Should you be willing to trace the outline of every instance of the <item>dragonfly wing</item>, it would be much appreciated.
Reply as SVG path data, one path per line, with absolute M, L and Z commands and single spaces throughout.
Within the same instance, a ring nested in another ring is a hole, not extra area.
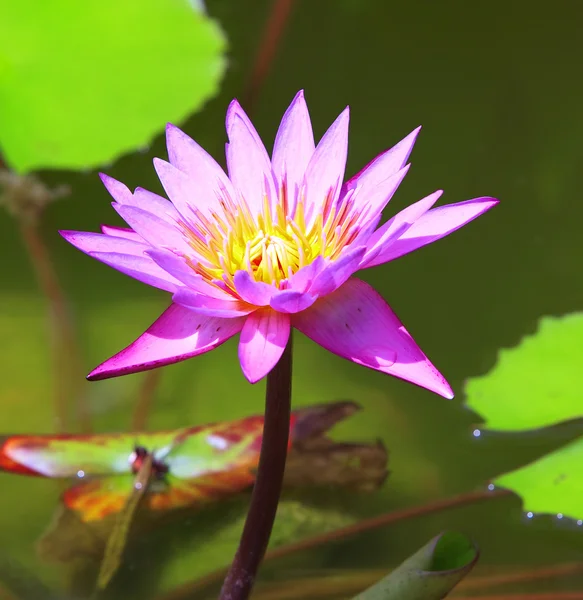
M 63 493 L 62 500 L 66 508 L 76 513 L 83 522 L 101 521 L 111 515 L 119 513 L 123 508 L 132 489 L 134 477 L 131 473 L 127 475 L 113 476 L 95 479 L 71 486 Z
M 66 434 L 54 435 L 17 435 L 0 438 L 0 469 L 16 473 L 58 478 L 79 477 L 94 475 L 107 475 L 115 473 L 131 472 L 131 458 L 136 446 L 165 449 L 171 447 L 175 440 L 182 434 L 182 430 L 166 432 L 135 434 L 131 433 L 115 434 L 81 435 Z

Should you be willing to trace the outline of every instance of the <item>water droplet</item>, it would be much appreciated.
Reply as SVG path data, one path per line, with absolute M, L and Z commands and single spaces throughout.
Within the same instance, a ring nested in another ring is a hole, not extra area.
M 135 485 L 135 489 L 137 490 L 141 490 L 143 486 L 141 482 L 136 482 Z
M 562 513 L 558 513 L 557 515 L 557 519 L 563 519 L 564 515 Z
M 530 511 L 529 510 L 526 514 L 526 516 L 528 519 L 532 519 L 534 517 L 534 513 Z
M 78 478 L 83 478 L 85 476 L 85 472 L 82 470 L 78 470 L 76 475 L 77 475 Z
M 474 429 L 472 433 L 472 435 L 476 438 L 480 437 L 481 435 L 481 431 L 478 429 Z
M 583 520 L 579 519 L 581 520 L 577 520 L 577 522 L 576 522 L 578 526 L 583 526 Z
M 490 491 L 494 491 L 495 487 L 495 485 L 491 483 L 491 484 L 488 485 L 488 490 Z

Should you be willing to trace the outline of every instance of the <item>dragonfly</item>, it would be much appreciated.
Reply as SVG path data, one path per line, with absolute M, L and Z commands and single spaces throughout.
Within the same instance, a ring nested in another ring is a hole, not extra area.
M 120 567 L 137 515 L 164 515 L 180 510 L 195 510 L 243 492 L 253 486 L 259 461 L 264 421 L 263 416 L 255 415 L 240 419 L 173 430 L 144 433 L 13 435 L 0 437 L 0 470 L 19 475 L 71 480 L 61 497 L 62 505 L 56 514 L 52 525 L 39 541 L 37 549 L 44 559 L 69 562 L 84 554 L 95 556 L 101 563 L 96 583 L 96 590 L 105 589 Z M 326 435 L 335 424 L 349 417 L 361 407 L 354 402 L 342 401 L 298 409 L 291 413 L 287 462 L 284 483 L 289 486 L 336 485 L 359 490 L 375 490 L 387 476 L 387 453 L 381 442 L 365 444 L 341 443 L 332 440 Z
M 263 416 L 255 415 L 240 419 L 173 430 L 142 433 L 15 435 L 0 437 L 0 470 L 20 475 L 71 480 L 71 484 L 62 494 L 62 504 L 85 522 L 100 521 L 123 510 L 141 467 L 147 458 L 151 463 L 141 508 L 154 513 L 163 513 L 179 509 L 198 508 L 242 492 L 253 485 L 258 464 L 263 428 Z M 333 403 L 300 408 L 292 412 L 285 482 L 287 486 L 320 485 L 336 485 L 356 489 L 377 489 L 386 477 L 387 453 L 381 442 L 370 444 L 350 444 L 331 441 L 326 434 L 334 425 L 355 413 L 361 407 L 353 401 L 340 401 Z

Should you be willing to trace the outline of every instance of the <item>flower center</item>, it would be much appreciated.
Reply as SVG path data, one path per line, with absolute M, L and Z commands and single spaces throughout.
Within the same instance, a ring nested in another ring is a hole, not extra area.
M 352 212 L 352 203 L 349 198 L 336 208 L 331 206 L 331 193 L 327 197 L 323 208 L 315 215 L 305 215 L 304 199 L 299 200 L 294 210 L 289 214 L 284 190 L 280 202 L 271 207 L 265 195 L 262 210 L 255 218 L 244 200 L 235 203 L 226 195 L 220 200 L 221 212 L 213 211 L 207 216 L 197 211 L 197 220 L 183 227 L 189 243 L 197 255 L 196 259 L 187 256 L 190 267 L 210 282 L 221 280 L 234 290 L 233 277 L 238 270 L 247 270 L 256 280 L 284 288 L 287 279 L 319 256 L 333 260 L 337 258 L 343 248 L 355 238 L 360 214 Z

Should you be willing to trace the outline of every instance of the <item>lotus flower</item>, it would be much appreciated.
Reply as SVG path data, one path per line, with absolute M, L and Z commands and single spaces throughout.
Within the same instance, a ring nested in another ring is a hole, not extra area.
M 134 278 L 172 294 L 172 304 L 149 329 L 132 344 L 93 370 L 87 378 L 96 380 L 155 368 L 208 352 L 240 333 L 238 352 L 243 373 L 252 384 L 263 378 L 280 359 L 293 327 L 329 351 L 354 362 L 414 383 L 449 398 L 454 397 L 449 384 L 423 353 L 383 298 L 367 283 L 354 277 L 356 271 L 381 265 L 448 235 L 494 206 L 498 201 L 487 196 L 432 209 L 442 192 L 437 191 L 398 213 L 377 229 L 382 213 L 409 169 L 407 162 L 419 129 L 369 163 L 363 170 L 343 184 L 347 156 L 349 109 L 343 111 L 316 146 L 304 95 L 300 90 L 283 117 L 275 141 L 271 160 L 255 128 L 237 101 L 230 103 L 226 118 L 228 175 L 199 145 L 172 124 L 166 130 L 169 162 L 154 158 L 154 166 L 170 201 L 139 187 L 132 193 L 125 185 L 103 174 L 100 178 L 115 201 L 112 205 L 130 228 L 102 226 L 102 233 L 62 231 L 64 238 L 85 253 Z

